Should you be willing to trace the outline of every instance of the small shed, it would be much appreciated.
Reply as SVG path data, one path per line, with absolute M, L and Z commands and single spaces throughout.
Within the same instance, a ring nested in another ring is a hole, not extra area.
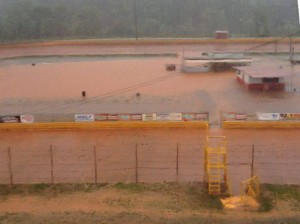
M 273 65 L 263 64 L 265 65 L 260 65 L 244 67 L 236 67 L 236 76 L 238 81 L 248 90 L 272 91 L 281 91 L 285 89 L 286 78 L 293 76 L 293 72 L 290 66 L 277 65 Z
M 215 38 L 218 39 L 228 39 L 228 33 L 229 35 L 228 31 L 215 31 Z

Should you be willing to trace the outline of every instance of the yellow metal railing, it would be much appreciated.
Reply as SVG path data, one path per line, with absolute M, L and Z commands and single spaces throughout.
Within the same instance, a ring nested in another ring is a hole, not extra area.
M 108 121 L 103 122 L 62 122 L 40 123 L 32 123 L 28 124 L 22 123 L 4 123 L 0 124 L 0 130 L 68 130 L 79 129 L 83 130 L 94 129 L 100 129 L 121 128 L 125 128 L 123 129 L 130 128 L 208 128 L 210 124 L 206 121 L 184 122 L 158 121 L 114 121 L 112 122 Z
M 251 178 L 242 182 L 241 181 L 240 190 L 240 194 L 243 199 L 243 196 L 248 196 L 257 199 L 259 197 L 260 193 L 260 184 L 259 177 L 256 175 Z
M 256 129 L 263 128 L 283 128 L 281 129 L 288 128 L 300 128 L 300 121 L 223 121 L 222 123 L 222 127 L 226 129 L 233 129 L 252 128 L 258 128 Z

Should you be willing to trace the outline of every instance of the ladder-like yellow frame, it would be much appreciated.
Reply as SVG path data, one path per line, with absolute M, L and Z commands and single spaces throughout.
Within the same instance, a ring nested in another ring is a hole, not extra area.
M 209 195 L 221 195 L 221 184 L 224 183 L 228 191 L 227 165 L 226 167 L 227 161 L 227 141 L 225 136 L 207 136 L 205 150 L 205 181 L 208 185 L 208 191 Z

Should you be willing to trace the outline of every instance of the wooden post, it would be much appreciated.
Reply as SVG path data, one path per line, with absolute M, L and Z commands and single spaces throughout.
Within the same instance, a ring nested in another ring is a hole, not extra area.
M 255 176 L 254 175 L 254 157 L 255 149 L 253 144 L 252 147 L 252 154 L 251 169 L 251 177 Z
M 54 184 L 54 176 L 53 161 L 53 147 L 51 144 L 50 149 L 50 155 L 51 169 L 51 184 Z
M 137 184 L 139 180 L 138 179 L 138 144 L 136 144 L 135 151 L 135 180 Z
M 98 182 L 98 177 L 97 168 L 98 170 L 97 163 L 97 158 L 96 145 L 94 145 L 94 163 L 95 173 L 94 171 L 95 177 L 95 184 L 99 183 Z
M 13 181 L 12 165 L 12 159 L 11 150 L 10 146 L 7 151 L 8 155 L 8 165 L 10 180 L 10 184 L 12 185 L 14 184 Z
M 179 180 L 179 145 L 177 142 L 176 153 L 176 177 L 178 183 Z

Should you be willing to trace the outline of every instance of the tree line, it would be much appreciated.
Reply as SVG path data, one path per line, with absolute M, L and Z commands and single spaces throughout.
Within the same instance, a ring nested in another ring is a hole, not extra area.
M 26 40 L 85 38 L 135 38 L 152 37 L 156 38 L 167 37 L 182 37 L 190 38 L 212 37 L 215 30 L 228 30 L 232 36 L 241 37 L 254 37 L 277 36 L 285 35 L 296 32 L 299 28 L 297 0 L 173 0 L 0 0 L 0 42 L 6 42 Z

